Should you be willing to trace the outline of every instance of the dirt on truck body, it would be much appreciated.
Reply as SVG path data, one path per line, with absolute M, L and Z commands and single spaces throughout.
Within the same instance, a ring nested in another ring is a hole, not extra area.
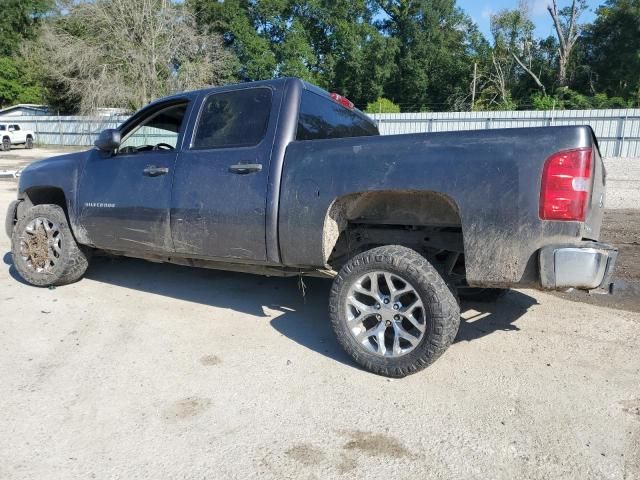
M 357 363 L 375 373 L 399 378 L 423 369 L 438 359 L 455 340 L 460 321 L 459 295 L 496 297 L 502 288 L 527 287 L 553 291 L 571 289 L 610 292 L 618 249 L 599 240 L 604 208 L 606 176 L 596 137 L 588 125 L 380 136 L 376 124 L 341 95 L 327 92 L 296 78 L 287 78 L 177 94 L 146 106 L 118 128 L 103 131 L 96 142 L 97 149 L 36 162 L 21 172 L 17 199 L 8 208 L 5 226 L 11 239 L 14 266 L 25 281 L 36 286 L 65 285 L 82 278 L 94 253 L 102 251 L 160 262 L 282 276 L 327 275 L 334 277 L 329 299 L 329 317 L 338 341 Z

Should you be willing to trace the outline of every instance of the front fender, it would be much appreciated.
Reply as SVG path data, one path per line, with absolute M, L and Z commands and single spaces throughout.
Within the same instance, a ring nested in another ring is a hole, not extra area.
M 64 194 L 68 216 L 73 227 L 75 223 L 77 209 L 76 205 L 78 182 L 88 152 L 79 152 L 55 157 L 32 163 L 21 172 L 18 189 L 18 198 L 29 198 L 33 201 L 38 199 L 33 198 L 39 192 L 53 189 L 59 190 Z

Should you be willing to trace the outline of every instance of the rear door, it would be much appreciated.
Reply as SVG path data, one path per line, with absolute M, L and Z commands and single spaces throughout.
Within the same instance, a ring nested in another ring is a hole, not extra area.
M 122 143 L 115 155 L 109 155 L 96 149 L 92 151 L 84 169 L 79 184 L 80 222 L 94 246 L 104 249 L 136 253 L 148 252 L 161 253 L 173 251 L 169 223 L 171 189 L 175 165 L 191 103 L 184 98 L 156 105 L 143 112 L 128 125 L 124 126 Z
M 266 259 L 265 218 L 270 158 L 278 116 L 271 114 L 274 105 L 279 105 L 281 93 L 275 86 L 259 86 L 212 93 L 203 99 L 190 144 L 178 157 L 173 185 L 171 205 L 171 228 L 175 251 L 186 256 L 261 261 Z

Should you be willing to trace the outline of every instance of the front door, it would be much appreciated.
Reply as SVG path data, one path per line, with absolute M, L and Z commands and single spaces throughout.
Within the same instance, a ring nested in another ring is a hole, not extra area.
M 266 259 L 265 218 L 270 156 L 278 115 L 270 115 L 275 89 L 268 87 L 251 87 L 210 94 L 203 102 L 190 146 L 178 155 L 173 187 L 171 226 L 175 251 L 186 256 L 262 261 Z
M 79 191 L 80 222 L 92 244 L 97 248 L 126 252 L 147 252 L 156 253 L 171 252 L 173 248 L 171 239 L 169 219 L 172 179 L 182 136 L 183 126 L 189 107 L 188 100 L 175 100 L 170 103 L 151 107 L 147 113 L 141 112 L 130 123 L 123 126 L 122 143 L 113 156 L 95 149 L 91 152 L 81 177 Z

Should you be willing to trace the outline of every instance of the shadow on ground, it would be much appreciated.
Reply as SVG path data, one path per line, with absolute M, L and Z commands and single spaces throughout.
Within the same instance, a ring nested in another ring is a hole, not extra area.
M 331 283 L 329 279 L 309 278 L 280 278 L 184 267 L 168 264 L 159 264 L 121 257 L 95 257 L 85 277 L 95 281 L 125 288 L 221 308 L 227 308 L 269 321 L 273 328 L 291 340 L 314 351 L 351 366 L 356 366 L 342 350 L 335 339 L 328 320 L 327 305 Z M 515 323 L 537 300 L 520 292 L 512 291 L 495 303 L 462 303 L 463 316 L 456 342 L 476 340 L 497 331 L 519 331 Z M 10 266 L 10 275 L 24 284 L 12 263 L 11 253 L 3 256 L 4 263 Z

